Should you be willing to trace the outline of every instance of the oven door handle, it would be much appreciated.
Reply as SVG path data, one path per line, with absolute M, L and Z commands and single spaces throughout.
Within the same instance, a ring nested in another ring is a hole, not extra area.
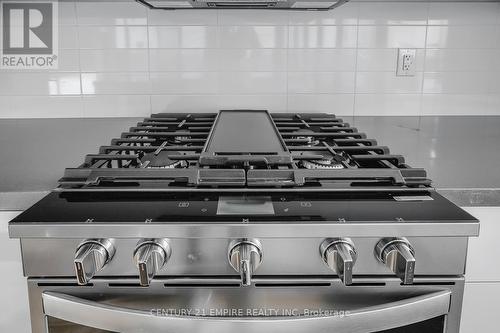
M 116 332 L 174 332 L 178 333 L 207 332 L 217 332 L 221 333 L 232 332 L 244 333 L 257 332 L 290 333 L 297 332 L 339 332 L 362 333 L 374 332 L 401 327 L 448 314 L 451 300 L 451 291 L 447 290 L 431 293 L 385 304 L 354 310 L 343 316 L 336 315 L 328 316 L 266 317 L 209 317 L 157 315 L 151 312 L 114 306 L 84 299 L 62 293 L 46 291 L 42 294 L 44 315 L 89 327 Z

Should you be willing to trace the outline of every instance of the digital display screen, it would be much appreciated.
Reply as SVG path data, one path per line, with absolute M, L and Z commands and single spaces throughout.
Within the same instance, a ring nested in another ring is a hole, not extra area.
M 217 215 L 275 215 L 274 207 L 270 196 L 220 196 L 218 202 L 217 211 Z

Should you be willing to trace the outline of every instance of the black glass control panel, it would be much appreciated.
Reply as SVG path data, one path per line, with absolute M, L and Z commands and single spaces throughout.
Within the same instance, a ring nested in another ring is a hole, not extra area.
M 16 218 L 13 222 L 44 222 L 83 223 L 87 222 L 100 223 L 172 223 L 193 222 L 198 223 L 211 222 L 218 223 L 247 222 L 303 222 L 320 221 L 340 223 L 412 222 L 432 221 L 447 222 L 463 222 L 476 221 L 473 217 L 437 193 L 432 191 L 426 192 L 398 194 L 370 192 L 321 193 L 277 192 L 257 193 L 173 192 L 166 193 L 158 192 L 53 192 Z

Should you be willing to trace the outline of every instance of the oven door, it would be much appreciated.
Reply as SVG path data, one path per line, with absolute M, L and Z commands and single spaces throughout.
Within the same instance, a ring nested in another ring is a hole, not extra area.
M 258 282 L 252 287 L 245 288 L 226 285 L 205 285 L 187 284 L 183 286 L 157 285 L 144 288 L 112 282 L 103 292 L 101 284 L 87 289 L 85 293 L 63 288 L 45 288 L 41 293 L 46 330 L 50 333 L 75 332 L 164 332 L 187 333 L 200 332 L 234 333 L 258 332 L 289 333 L 329 332 L 356 333 L 381 332 L 402 333 L 420 332 L 435 333 L 451 332 L 446 326 L 452 307 L 453 289 L 446 286 L 402 286 L 398 283 L 371 283 L 359 282 L 353 286 L 345 287 L 341 285 L 291 283 L 278 285 L 268 282 Z

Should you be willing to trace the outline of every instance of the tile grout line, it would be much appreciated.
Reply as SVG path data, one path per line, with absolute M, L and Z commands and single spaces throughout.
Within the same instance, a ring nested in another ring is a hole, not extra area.
M 86 108 L 84 99 L 83 88 L 83 82 L 82 73 L 84 73 L 82 69 L 81 52 L 80 38 L 79 19 L 77 2 L 74 2 L 75 19 L 76 27 L 76 32 L 78 51 L 78 74 L 80 86 L 80 100 L 82 111 L 82 113 L 81 117 L 84 118 L 86 117 Z
M 356 35 L 356 50 L 355 59 L 354 76 L 354 80 L 353 85 L 354 83 L 353 102 L 352 111 L 353 123 L 355 122 L 354 120 L 356 112 L 357 91 L 358 89 L 357 85 L 358 71 L 358 65 L 359 43 L 359 20 L 361 11 L 360 9 L 360 5 L 358 2 L 356 12 L 357 10 L 357 23 L 356 28 L 357 26 Z

